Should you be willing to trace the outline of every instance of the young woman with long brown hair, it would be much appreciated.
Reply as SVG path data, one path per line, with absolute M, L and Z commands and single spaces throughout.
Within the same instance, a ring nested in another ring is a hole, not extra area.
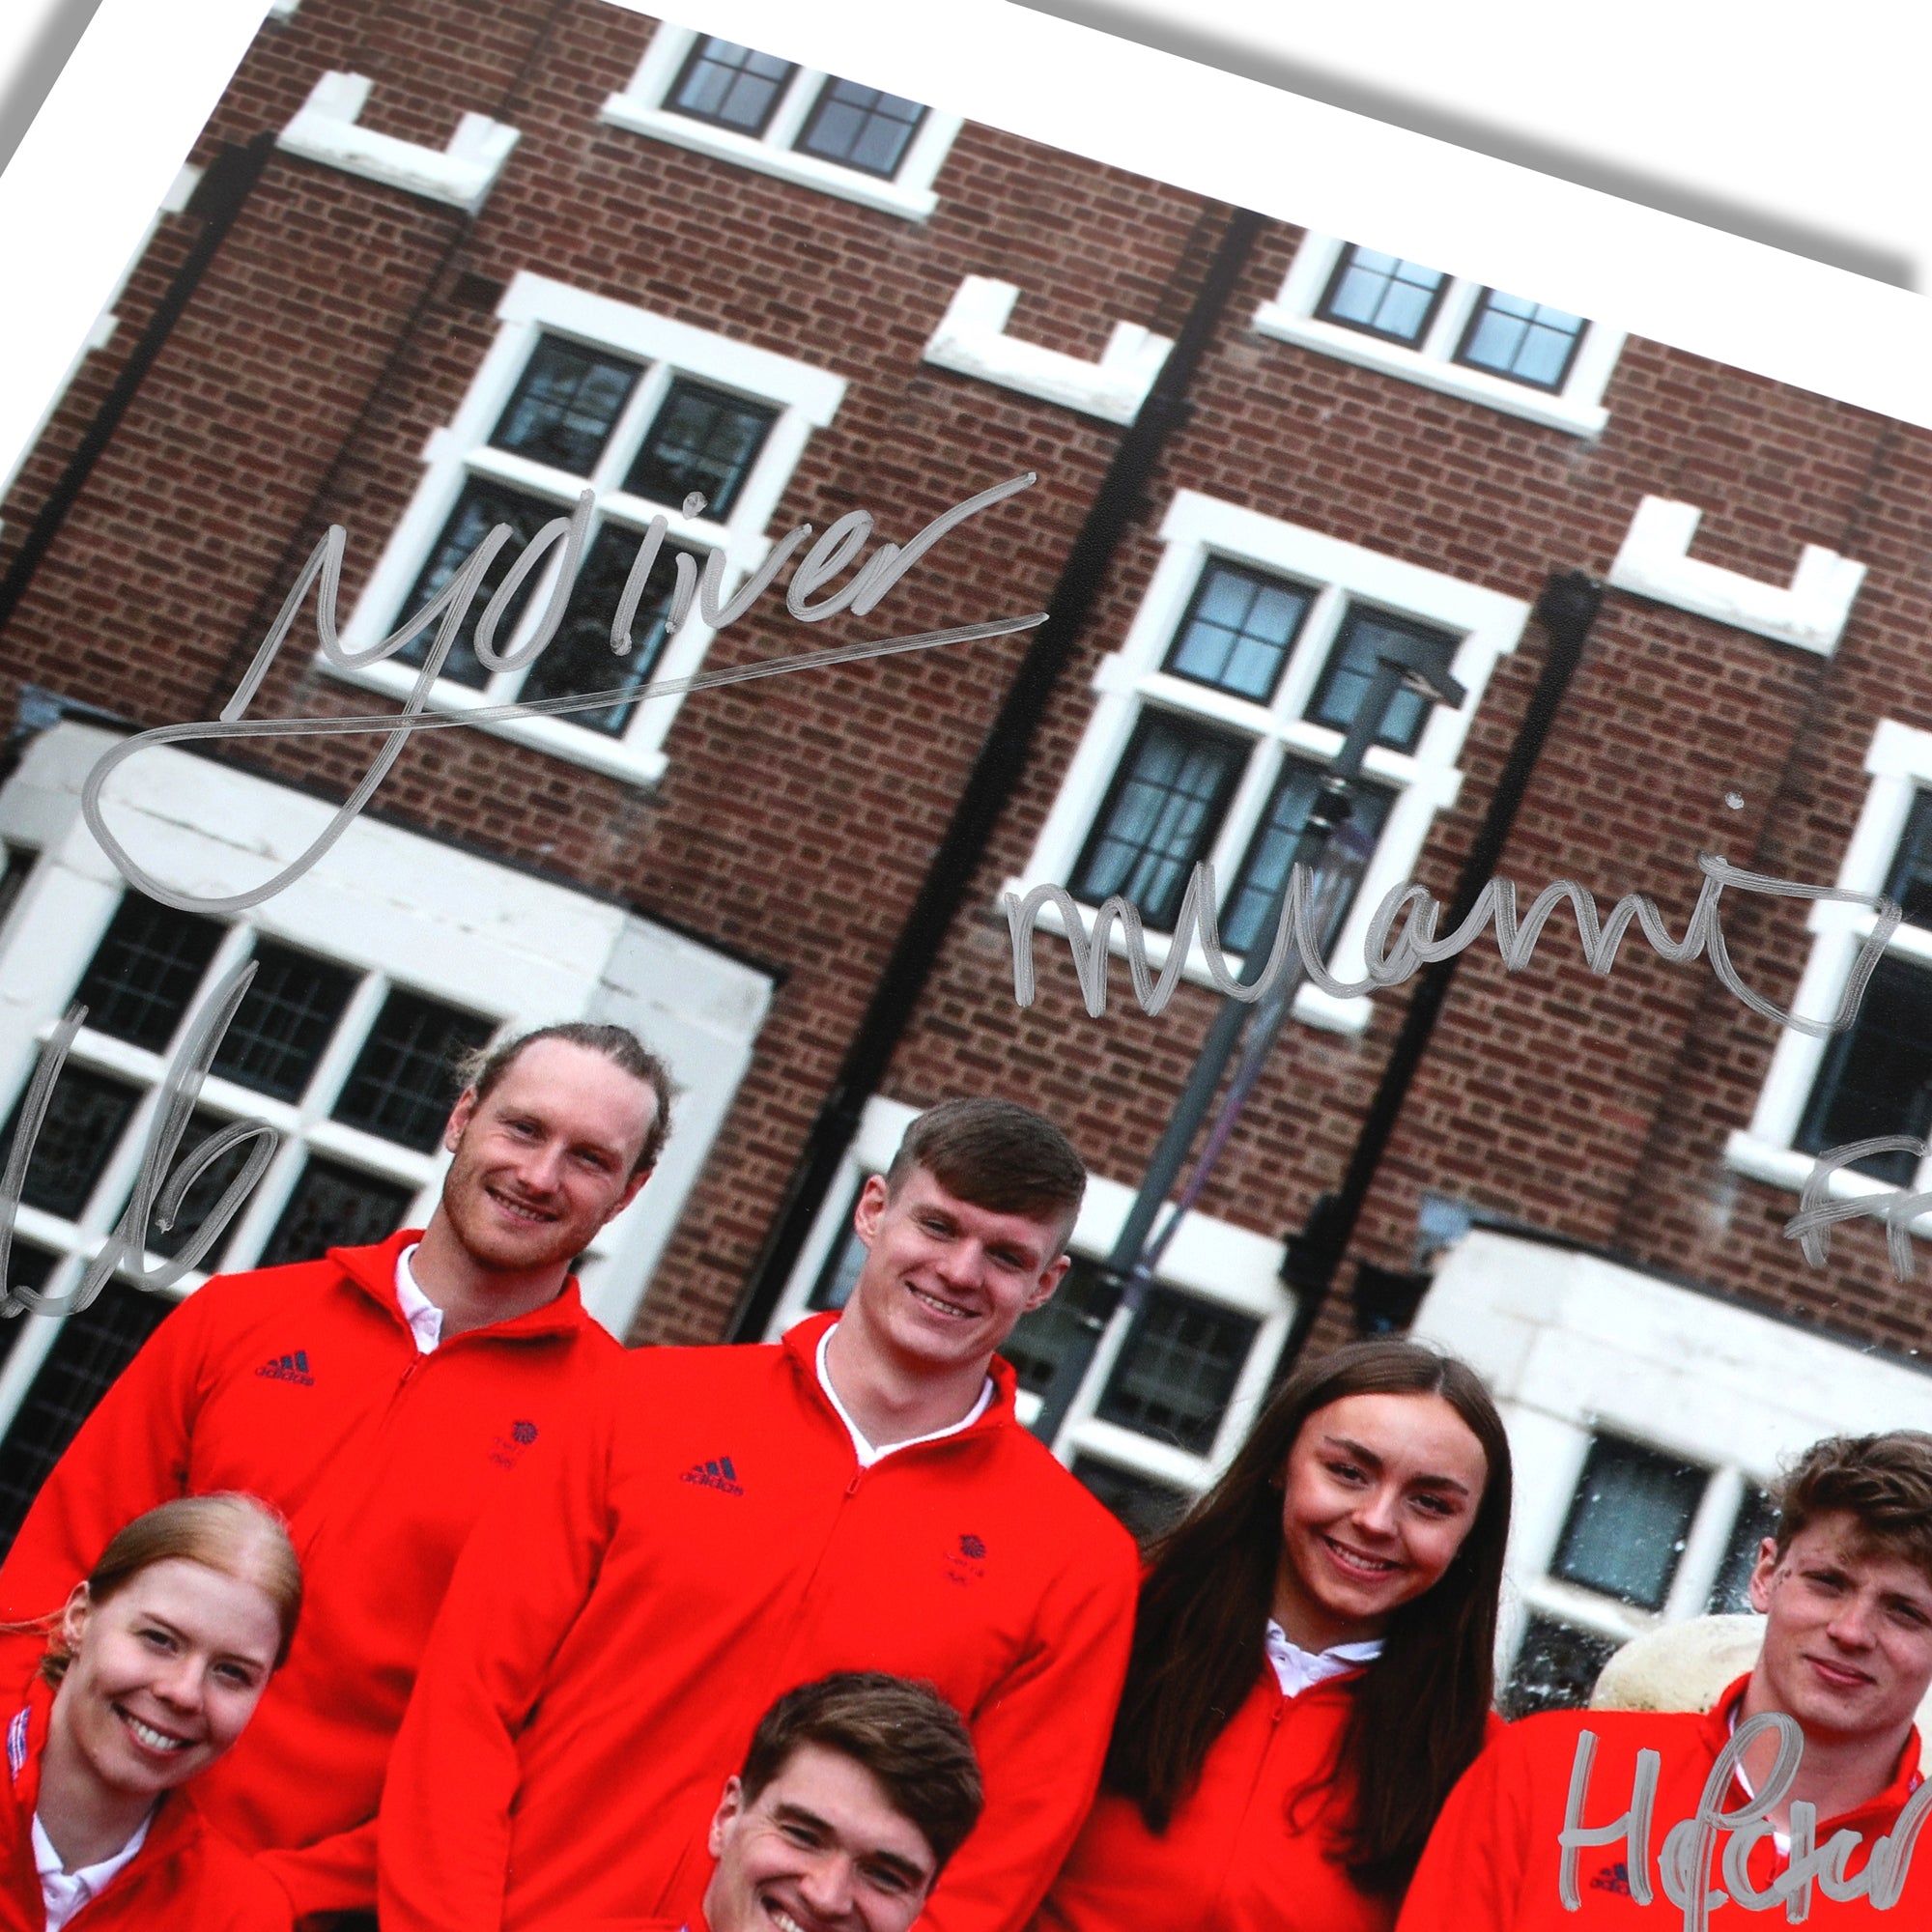
M 1481 1747 L 1491 1724 L 1495 1621 L 1512 1491 L 1509 1451 L 1500 1417 L 1479 1378 L 1463 1364 L 1405 1339 L 1353 1343 L 1297 1371 L 1272 1398 L 1230 1468 L 1179 1524 L 1153 1545 L 1142 1584 L 1132 1657 L 1096 1804 L 1035 1925 L 1043 1932 L 1385 1932 L 1448 1791 Z
M 5 1726 L 6 1767 L 0 1777 L 0 1932 L 108 1932 L 108 1927 L 193 1927 L 195 1932 L 289 1932 L 291 1906 L 275 1881 L 204 1826 L 183 1787 L 236 1742 L 292 1641 L 301 1597 L 300 1570 L 281 1520 L 252 1497 L 218 1494 L 172 1500 L 142 1515 L 118 1533 L 51 1624 L 50 1647 Z

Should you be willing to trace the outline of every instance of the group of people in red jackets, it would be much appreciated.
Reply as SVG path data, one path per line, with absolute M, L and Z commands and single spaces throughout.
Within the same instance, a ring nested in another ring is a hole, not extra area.
M 1493 1650 L 1510 1509 L 1510 1443 L 1481 1378 L 1455 1359 L 1402 1338 L 1352 1343 L 1300 1368 L 1275 1392 L 1220 1481 L 1146 1553 L 1018 1422 L 1002 1343 L 1060 1283 L 1087 1176 L 1065 1136 L 1037 1113 L 999 1099 L 950 1100 L 923 1113 L 855 1209 L 867 1257 L 847 1304 L 767 1346 L 622 1351 L 583 1311 L 568 1263 L 646 1181 L 670 1122 L 665 1068 L 625 1030 L 573 1022 L 508 1042 L 475 1065 L 449 1122 L 447 1179 L 429 1227 L 307 1264 L 211 1280 L 172 1313 L 77 1433 L 0 1566 L 0 1695 L 7 1704 L 0 1932 L 125 1926 L 409 1932 L 1368 1932 L 1702 1923 L 1727 1898 L 1833 1922 L 1932 1903 L 1910 1856 L 1932 1788 L 1918 1784 L 1913 1713 L 1932 1677 L 1932 1438 L 1906 1432 L 1823 1442 L 1794 1471 L 1750 1583 L 1767 1631 L 1757 1666 L 1705 1715 L 1551 1714 L 1506 1727 L 1493 1716 Z

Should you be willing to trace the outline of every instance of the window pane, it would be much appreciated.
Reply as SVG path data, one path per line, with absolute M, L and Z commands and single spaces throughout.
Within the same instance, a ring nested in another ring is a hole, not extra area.
M 633 647 L 628 656 L 619 657 L 611 649 L 610 629 L 641 539 L 638 531 L 607 524 L 588 547 L 557 635 L 531 665 L 518 693 L 523 701 L 639 686 L 647 682 L 660 657 L 667 633 L 665 623 L 676 579 L 675 550 L 667 544 L 660 549 L 631 629 Z M 636 707 L 629 701 L 564 715 L 562 722 L 615 735 L 622 734 Z
M 838 163 L 889 179 L 896 173 L 913 134 L 926 111 L 923 104 L 836 77 L 825 83 L 796 148 Z
M 492 1030 L 492 1022 L 412 993 L 396 991 L 389 994 L 331 1114 L 336 1121 L 424 1151 L 436 1150 L 458 1090 L 455 1063 L 461 1055 L 484 1043 Z
M 1800 1151 L 1810 1153 L 1887 1133 L 1924 1137 L 1932 1123 L 1932 971 L 1887 954 L 1874 971 L 1852 1028 L 1833 1038 L 1794 1144 Z M 1902 1187 L 1912 1185 L 1918 1163 L 1909 1151 L 1873 1156 L 1854 1164 L 1858 1170 Z
M 1148 926 L 1171 930 L 1192 865 L 1209 849 L 1249 752 L 1248 741 L 1167 714 L 1151 711 L 1141 720 L 1068 888 L 1075 897 L 1096 903 L 1118 893 L 1136 905 Z
M 26 1171 L 21 1199 L 28 1205 L 71 1220 L 79 1218 L 141 1097 L 138 1088 L 68 1062 L 56 1081 Z M 0 1164 L 9 1158 L 26 1090 L 24 1086 L 0 1139 Z
M 381 1241 L 399 1227 L 414 1192 L 408 1186 L 384 1180 L 346 1166 L 311 1156 L 257 1264 L 264 1267 L 322 1258 L 330 1247 L 364 1245 Z
M 1357 246 L 1346 249 L 1317 312 L 1320 317 L 1408 345 L 1421 342 L 1446 281 L 1442 273 L 1418 264 Z
M 1233 951 L 1244 952 L 1262 938 L 1260 924 L 1292 862 L 1325 768 L 1295 760 L 1286 761 L 1273 797 L 1248 848 L 1219 924 L 1224 944 Z M 1392 795 L 1379 787 L 1358 783 L 1353 792 L 1353 822 L 1373 842 L 1378 841 L 1393 803 Z M 1340 929 L 1354 895 L 1352 889 L 1337 905 L 1321 942 L 1324 952 Z
M 53 1252 L 22 1240 L 16 1236 L 11 1244 L 7 1286 L 43 1292 L 62 1257 Z M 0 1370 L 4 1368 L 32 1317 L 24 1314 L 0 1321 Z
M 173 1228 L 164 1230 L 159 1223 L 159 1194 L 147 1232 L 148 1252 L 171 1259 L 183 1251 L 243 1167 L 258 1142 L 248 1141 L 230 1149 L 213 1168 L 202 1173 L 187 1190 Z M 195 1151 L 204 1141 L 230 1123 L 227 1118 L 197 1108 L 191 1115 L 176 1152 L 176 1167 Z M 224 1234 L 213 1252 L 198 1264 L 212 1273 L 220 1266 L 219 1257 L 228 1236 Z M 245 1208 L 245 1203 L 229 1223 L 231 1231 Z
M 1097 1410 L 1099 1416 L 1201 1455 L 1209 1451 L 1259 1324 L 1251 1318 L 1158 1286 L 1150 1293 L 1113 1372 Z
M 848 1301 L 868 1251 L 850 1223 L 864 1182 L 848 1203 L 844 1225 L 846 1230 L 841 1241 L 834 1246 L 824 1264 L 809 1297 L 809 1306 L 814 1310 L 842 1309 Z
M 1416 641 L 1433 648 L 1437 665 L 1446 671 L 1459 639 L 1452 634 L 1359 606 L 1350 606 L 1310 701 L 1307 717 L 1346 733 L 1367 695 L 1369 684 L 1377 668 L 1378 651 L 1395 641 Z M 1414 750 L 1431 710 L 1429 700 L 1408 688 L 1398 688 L 1387 708 L 1376 743 L 1403 752 Z
M 762 133 L 793 71 L 793 65 L 730 42 L 708 36 L 697 43 L 665 103 L 669 110 L 755 136 Z
M 1752 1610 L 1747 1589 L 1764 1538 L 1775 1533 L 1778 1511 L 1767 1492 L 1752 1487 L 1746 1492 L 1706 1607 L 1712 1613 L 1738 1613 Z
M 719 521 L 727 516 L 779 412 L 772 407 L 750 402 L 686 379 L 674 381 L 626 479 L 624 489 L 648 499 L 679 507 L 693 491 L 706 497 L 706 516 Z
M 152 1051 L 164 1052 L 188 1008 L 220 941 L 223 927 L 216 922 L 162 906 L 131 891 L 125 895 L 74 997 L 87 1007 L 88 1027 Z
M 1505 1714 L 1511 1721 L 1543 1710 L 1583 1708 L 1604 1666 L 1620 1646 L 1613 1639 L 1539 1615 L 1531 1618 L 1503 1698 Z
M 461 496 L 392 628 L 422 610 L 442 589 L 498 522 L 511 526 L 512 538 L 497 552 L 472 600 L 458 638 L 444 663 L 441 675 L 476 689 L 485 686 L 492 674 L 471 648 L 475 626 L 489 601 L 529 541 L 560 512 L 558 504 L 518 493 L 474 476 L 467 481 Z M 543 570 L 539 569 L 526 579 L 512 609 L 496 633 L 497 648 L 507 647 Z M 427 658 L 440 621 L 394 655 L 394 662 L 419 667 Z
M 1075 1459 L 1070 1472 L 1086 1487 L 1144 1544 L 1179 1520 L 1193 1499 L 1183 1492 L 1084 1454 Z
M 0 871 L 0 926 L 4 926 L 33 873 L 39 855 L 34 849 L 9 843 L 0 846 L 0 859 L 4 859 L 4 869 Z
M 258 941 L 255 950 L 256 974 L 213 1063 L 213 1071 L 257 1091 L 287 1101 L 296 1101 L 303 1094 L 358 977 L 352 972 L 270 941 Z
M 1907 923 L 1932 926 L 1932 791 L 1918 790 L 1885 892 L 1901 904 Z
M 1086 1258 L 1076 1258 L 1051 1298 L 1042 1306 L 1022 1316 L 1000 1351 L 1015 1370 L 1021 1387 L 1047 1398 L 1073 1350 L 1104 1329 L 1120 1300 L 1120 1288 L 1103 1283 L 1098 1265 Z
M 640 373 L 639 366 L 614 356 L 546 335 L 540 342 L 490 440 L 493 445 L 582 476 L 593 469 Z
M 1206 569 L 1163 668 L 1167 670 L 1264 703 L 1271 698 L 1313 596 L 1313 592 L 1253 571 L 1215 561 Z
M 1485 291 L 1458 352 L 1457 360 L 1529 385 L 1554 390 L 1560 389 L 1587 326 L 1586 319 L 1492 289 Z
M 1652 1610 L 1662 1607 L 1709 1472 L 1611 1436 L 1594 1438 L 1550 1574 Z
M 0 1539 L 10 1545 L 43 1480 L 105 1391 L 175 1303 L 168 1297 L 144 1293 L 119 1282 L 109 1282 L 90 1307 L 65 1318 L 60 1332 L 0 1445 Z

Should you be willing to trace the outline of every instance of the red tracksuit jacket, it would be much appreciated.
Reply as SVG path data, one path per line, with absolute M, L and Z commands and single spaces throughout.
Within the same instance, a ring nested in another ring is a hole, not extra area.
M 984 1772 L 988 1809 L 938 1886 L 928 1921 L 945 1932 L 1007 1932 L 1027 1922 L 1091 1803 L 1130 1641 L 1137 1565 L 1127 1534 L 1013 1419 L 1011 1369 L 996 1361 L 997 1399 L 970 1429 L 859 1467 L 848 1434 L 819 1386 L 812 1358 L 829 1317 L 796 1326 L 781 1345 L 640 1351 L 616 1365 L 583 1425 L 486 1517 L 460 1562 L 391 1764 L 381 1821 L 384 1932 L 469 1932 L 693 1914 L 710 1874 L 704 1830 L 760 1716 L 781 1691 L 836 1669 L 875 1668 L 928 1680 L 969 1719 Z
M 453 1564 L 476 1518 L 535 1442 L 557 1427 L 618 1347 L 583 1311 L 573 1282 L 558 1300 L 516 1320 L 457 1335 L 422 1356 L 393 1297 L 396 1255 L 418 1235 L 408 1230 L 378 1246 L 331 1251 L 325 1261 L 212 1279 L 170 1314 L 100 1403 L 43 1488 L 0 1571 L 0 1620 L 23 1620 L 58 1607 L 117 1530 L 150 1506 L 181 1494 L 238 1490 L 263 1496 L 287 1516 L 304 1572 L 305 1601 L 295 1646 L 239 1744 L 196 1781 L 197 1803 L 210 1819 L 286 1885 L 298 1915 L 375 1905 L 375 1818 L 388 1750 Z M 24 1678 L 42 1642 L 28 1637 L 0 1650 L 0 1669 Z
M 1456 1788 L 1437 1824 L 1398 1921 L 1402 1932 L 1583 1932 L 1599 1927 L 1647 1932 L 1681 1932 L 1687 1915 L 1659 1883 L 1658 1859 L 1669 1828 L 1695 1815 L 1711 1769 L 1730 1739 L 1730 1718 L 1748 1679 L 1739 1679 L 1709 1715 L 1559 1711 L 1520 1719 L 1492 1742 Z M 1589 1729 L 1599 1740 L 1580 1820 L 1584 1828 L 1609 1826 L 1630 1808 L 1638 1750 L 1657 1750 L 1662 1759 L 1647 1861 L 1652 1898 L 1647 1907 L 1634 1902 L 1625 1842 L 1581 1849 L 1577 1855 L 1578 1911 L 1565 1910 L 1559 1892 L 1560 1843 L 1578 1736 Z M 1823 1927 L 1857 1925 L 1909 1932 L 1932 1923 L 1932 1846 L 1922 1842 L 1897 1905 L 1882 1915 L 1864 1898 L 1834 1902 L 1814 1885 L 1805 1924 Z M 1911 1734 L 1892 1785 L 1861 1809 L 1815 1825 L 1817 1846 L 1841 1830 L 1860 1834 L 1845 1870 L 1856 1877 L 1918 1784 L 1918 1737 Z M 1785 1912 L 1773 1900 L 1749 1912 L 1734 1899 L 1713 1909 L 1710 1922 L 1719 1932 L 1785 1924 Z M 1768 1839 L 1750 1848 L 1745 1873 L 1761 1891 L 1786 1865 Z M 1728 1833 L 1719 1833 L 1704 1876 L 1707 1893 L 1727 1889 L 1722 1860 Z M 1749 1803 L 1735 1785 L 1723 1804 L 1734 1810 Z
M 112 1928 L 138 1928 L 146 1932 L 290 1932 L 290 1912 L 281 1888 L 245 1856 L 207 1828 L 186 1792 L 176 1791 L 162 1800 L 141 1849 L 99 1894 L 69 1921 L 74 1932 L 112 1932 Z M 6 1727 L 7 1774 L 0 1802 L 0 1846 L 4 1846 L 4 1869 L 0 1869 L 0 1932 L 44 1932 L 45 1913 L 30 1836 L 53 1692 L 36 1680 Z
M 1386 1932 L 1395 1920 L 1396 1901 L 1362 1893 L 1336 1861 L 1330 1840 L 1346 1798 L 1332 1782 L 1358 1673 L 1323 1681 L 1288 1699 L 1271 1667 L 1264 1664 L 1247 1699 L 1208 1751 L 1199 1784 L 1179 1803 L 1164 1834 L 1151 1833 L 1135 1802 L 1103 1792 L 1035 1923 L 1035 1932 Z

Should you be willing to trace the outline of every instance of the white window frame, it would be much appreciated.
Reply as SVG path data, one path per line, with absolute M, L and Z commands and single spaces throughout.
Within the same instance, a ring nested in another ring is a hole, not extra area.
M 1932 787 L 1932 732 L 1887 718 L 1876 726 L 1863 765 L 1871 781 L 1835 882 L 1842 889 L 1876 896 L 1884 891 L 1918 794 Z M 1728 1135 L 1723 1157 L 1731 1169 L 1793 1192 L 1801 1190 L 1816 1158 L 1792 1145 L 1827 1056 L 1835 1041 L 1781 1027 L 1749 1126 Z M 1808 1018 L 1826 1018 L 1836 1011 L 1856 958 L 1878 923 L 1869 905 L 1813 900 L 1806 923 L 1813 939 L 1792 1009 Z M 1886 953 L 1932 970 L 1932 927 L 1901 923 L 1888 942 Z M 1829 1177 L 1830 1199 L 1853 1199 L 1892 1193 L 1889 1182 L 1840 1167 Z M 1932 1215 L 1920 1215 L 1910 1224 L 1914 1234 L 1932 1236 Z M 1932 1157 L 1920 1165 L 1916 1188 L 1932 1187 Z
M 1209 1452 L 1199 1456 L 1099 1417 L 1096 1410 L 1135 1319 L 1124 1307 L 1115 1310 L 1051 1449 L 1069 1467 L 1082 1455 L 1193 1497 L 1208 1487 L 1235 1455 L 1268 1393 L 1270 1377 L 1291 1324 L 1294 1301 L 1279 1278 L 1284 1243 L 1198 1211 L 1190 1213 L 1160 1260 L 1159 1284 L 1252 1318 L 1259 1324 Z M 808 1299 L 827 1264 L 850 1231 L 849 1206 L 867 1176 L 884 1172 L 920 1109 L 874 1095 L 863 1111 L 861 1126 L 814 1222 L 765 1332 L 773 1340 L 812 1313 Z M 1110 1252 L 1136 1196 L 1132 1186 L 1092 1175 L 1068 1250 L 1097 1262 Z M 1019 1421 L 1030 1428 L 1042 1406 L 1038 1395 L 1022 1389 L 1015 1404 Z
M 1190 490 L 1177 493 L 1159 528 L 1165 550 L 1121 648 L 1100 661 L 1092 679 L 1098 702 L 1021 876 L 1007 881 L 1002 892 L 1023 895 L 1040 883 L 1067 884 L 1144 708 L 1154 706 L 1236 728 L 1264 748 L 1249 760 L 1209 854 L 1225 904 L 1287 755 L 1327 763 L 1341 748 L 1344 733 L 1303 718 L 1304 712 L 1350 601 L 1462 635 L 1449 668 L 1467 692 L 1460 709 L 1434 703 L 1416 748 L 1407 753 L 1372 746 L 1364 773 L 1393 793 L 1389 817 L 1331 956 L 1331 970 L 1346 981 L 1365 977 L 1363 942 L 1378 900 L 1411 874 L 1435 814 L 1454 806 L 1462 783 L 1456 761 L 1497 659 L 1514 650 L 1532 608 L 1525 602 Z M 1213 560 L 1248 565 L 1313 588 L 1317 592 L 1272 701 L 1264 706 L 1160 669 L 1203 571 Z M 1305 982 L 1296 993 L 1294 1013 L 1312 1025 L 1349 1034 L 1365 1030 L 1373 1010 L 1370 996 L 1340 999 Z M 1156 971 L 1166 963 L 1170 936 L 1148 932 L 1146 953 Z M 1198 942 L 1182 971 L 1195 983 L 1212 984 Z M 1051 904 L 1038 914 L 1042 933 L 1065 930 Z M 1117 924 L 1109 935 L 1114 956 L 1124 956 L 1124 942 Z
M 668 516 L 668 543 L 724 554 L 723 598 L 763 562 L 773 544 L 766 531 L 813 429 L 829 425 L 842 399 L 846 382 L 828 371 L 526 271 L 517 273 L 497 305 L 498 333 L 449 425 L 433 432 L 423 447 L 424 475 L 384 548 L 342 635 L 348 649 L 367 648 L 391 631 L 467 481 L 474 475 L 549 499 L 567 516 L 586 486 L 598 493 L 594 531 L 609 518 L 641 532 L 653 515 Z M 624 493 L 619 484 L 673 379 L 686 375 L 779 409 L 765 441 L 725 520 L 696 516 Z M 633 358 L 645 365 L 590 477 L 582 477 L 491 446 L 488 441 L 531 356 L 546 333 Z M 482 729 L 636 783 L 655 784 L 668 766 L 663 747 L 683 700 L 674 696 L 638 703 L 622 736 L 611 736 L 557 717 L 486 723 Z M 695 606 L 687 621 L 666 640 L 652 680 L 683 678 L 699 670 L 714 635 Z M 525 671 L 497 672 L 481 691 L 440 678 L 429 708 L 456 716 L 513 700 Z M 318 655 L 316 662 L 328 675 L 398 697 L 409 695 L 418 672 L 392 658 L 350 671 Z M 562 562 L 557 545 L 536 579 L 516 635 L 534 628 Z M 621 661 L 611 656 L 613 686 Z
M 1344 251 L 1355 244 L 1334 236 L 1306 233 L 1275 298 L 1257 309 L 1253 326 L 1260 334 L 1292 343 L 1577 436 L 1598 437 L 1609 419 L 1602 399 L 1626 341 L 1625 332 L 1597 320 L 1589 320 L 1560 391 L 1546 391 L 1454 359 L 1486 284 L 1470 277 L 1449 277 L 1422 341 L 1412 347 L 1321 318 L 1317 312 Z
M 789 79 L 762 135 L 753 136 L 669 110 L 664 105 L 696 43 L 714 37 L 664 22 L 660 24 L 625 91 L 607 97 L 599 117 L 606 123 L 907 219 L 924 221 L 938 206 L 935 180 L 964 120 L 928 105 L 893 179 L 884 179 L 793 149 L 825 84 L 838 76 L 799 66 Z

